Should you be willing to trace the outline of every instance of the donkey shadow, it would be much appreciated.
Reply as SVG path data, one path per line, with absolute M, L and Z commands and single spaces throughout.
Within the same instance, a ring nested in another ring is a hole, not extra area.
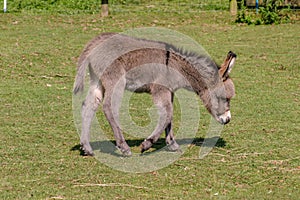
M 189 144 L 197 146 L 211 147 L 213 148 L 214 146 L 219 147 L 225 147 L 226 145 L 226 141 L 222 138 L 214 137 L 210 138 L 206 138 L 206 142 L 204 143 L 205 138 L 201 137 L 197 137 L 199 138 L 189 139 L 176 139 L 177 143 L 180 145 L 187 145 Z M 109 140 L 105 141 L 95 141 L 90 143 L 94 151 L 101 151 L 99 152 L 110 154 L 119 157 L 123 157 L 123 155 L 116 153 L 118 149 L 117 149 L 115 140 Z M 163 148 L 166 146 L 165 139 L 166 138 L 161 138 L 156 142 L 154 143 L 152 147 L 155 151 Z M 130 147 L 139 147 L 144 140 L 144 139 L 131 139 L 127 140 L 126 141 Z M 72 151 L 79 151 L 81 156 L 85 156 L 84 152 L 82 149 L 80 144 L 78 144 L 69 149 Z M 142 154 L 147 154 L 147 152 L 146 152 Z

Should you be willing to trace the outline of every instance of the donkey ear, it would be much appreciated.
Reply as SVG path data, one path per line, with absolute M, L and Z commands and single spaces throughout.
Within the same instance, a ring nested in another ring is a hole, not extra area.
M 228 52 L 230 53 L 228 53 L 226 58 L 221 66 L 219 70 L 219 74 L 221 78 L 225 79 L 228 78 L 229 74 L 231 71 L 233 67 L 237 56 L 236 55 L 236 54 L 230 51 Z

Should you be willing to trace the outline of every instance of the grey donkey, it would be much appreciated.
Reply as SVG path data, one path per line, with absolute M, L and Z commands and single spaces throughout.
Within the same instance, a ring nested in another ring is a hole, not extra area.
M 161 134 L 164 130 L 166 134 L 166 143 L 169 149 L 174 151 L 179 150 L 179 146 L 175 140 L 172 127 L 173 105 L 174 92 L 179 89 L 182 88 L 192 91 L 198 95 L 211 115 L 221 124 L 225 124 L 229 122 L 231 118 L 230 109 L 230 100 L 235 94 L 234 84 L 229 76 L 236 59 L 236 54 L 230 51 L 227 55 L 223 63 L 219 66 L 206 55 L 199 55 L 195 53 L 187 52 L 172 45 L 162 42 L 140 39 L 116 33 L 103 33 L 89 42 L 84 49 L 78 61 L 78 69 L 74 86 L 74 95 L 83 90 L 85 74 L 88 66 L 90 79 L 90 86 L 85 100 L 82 105 L 82 125 L 80 143 L 85 155 L 94 155 L 93 151 L 90 144 L 90 133 L 91 123 L 100 104 L 104 113 L 113 131 L 116 142 L 116 145 L 125 156 L 130 156 L 131 152 L 130 148 L 126 142 L 119 123 L 119 110 L 123 93 L 125 89 L 133 92 L 143 92 L 150 93 L 159 113 L 159 119 L 157 124 L 151 135 L 144 140 L 141 145 L 141 152 L 148 150 L 160 137 Z

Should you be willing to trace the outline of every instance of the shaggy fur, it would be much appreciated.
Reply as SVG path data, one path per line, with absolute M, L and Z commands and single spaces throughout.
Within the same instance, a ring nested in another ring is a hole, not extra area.
M 154 104 L 158 107 L 159 113 L 159 121 L 155 129 L 149 137 L 142 143 L 141 148 L 142 152 L 150 148 L 153 143 L 157 141 L 164 129 L 166 133 L 166 142 L 170 150 L 178 150 L 179 146 L 176 142 L 172 131 L 173 101 L 174 92 L 178 89 L 183 88 L 193 91 L 201 98 L 207 109 L 217 121 L 223 124 L 229 123 L 230 117 L 230 99 L 234 94 L 234 86 L 229 74 L 233 66 L 236 56 L 233 52 L 229 52 L 223 64 L 219 67 L 207 56 L 184 51 L 166 43 L 134 38 L 116 33 L 103 33 L 89 42 L 83 51 L 79 59 L 78 66 L 78 70 L 74 86 L 74 95 L 83 90 L 86 68 L 89 67 L 90 77 L 91 81 L 88 94 L 82 106 L 82 122 L 81 145 L 86 155 L 93 155 L 92 149 L 89 143 L 91 122 L 99 105 L 102 105 L 103 111 L 113 130 L 117 146 L 124 155 L 131 155 L 130 149 L 126 142 L 119 124 L 119 109 L 124 90 L 126 89 L 135 92 L 146 92 L 151 94 L 153 99 Z

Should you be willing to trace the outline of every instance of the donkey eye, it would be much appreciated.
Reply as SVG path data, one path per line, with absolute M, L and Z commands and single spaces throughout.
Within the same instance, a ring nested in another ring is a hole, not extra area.
M 225 97 L 220 97 L 219 100 L 219 102 L 227 102 L 227 98 Z
M 226 101 L 227 101 L 228 98 L 224 96 L 223 97 L 222 95 L 221 100 Z

